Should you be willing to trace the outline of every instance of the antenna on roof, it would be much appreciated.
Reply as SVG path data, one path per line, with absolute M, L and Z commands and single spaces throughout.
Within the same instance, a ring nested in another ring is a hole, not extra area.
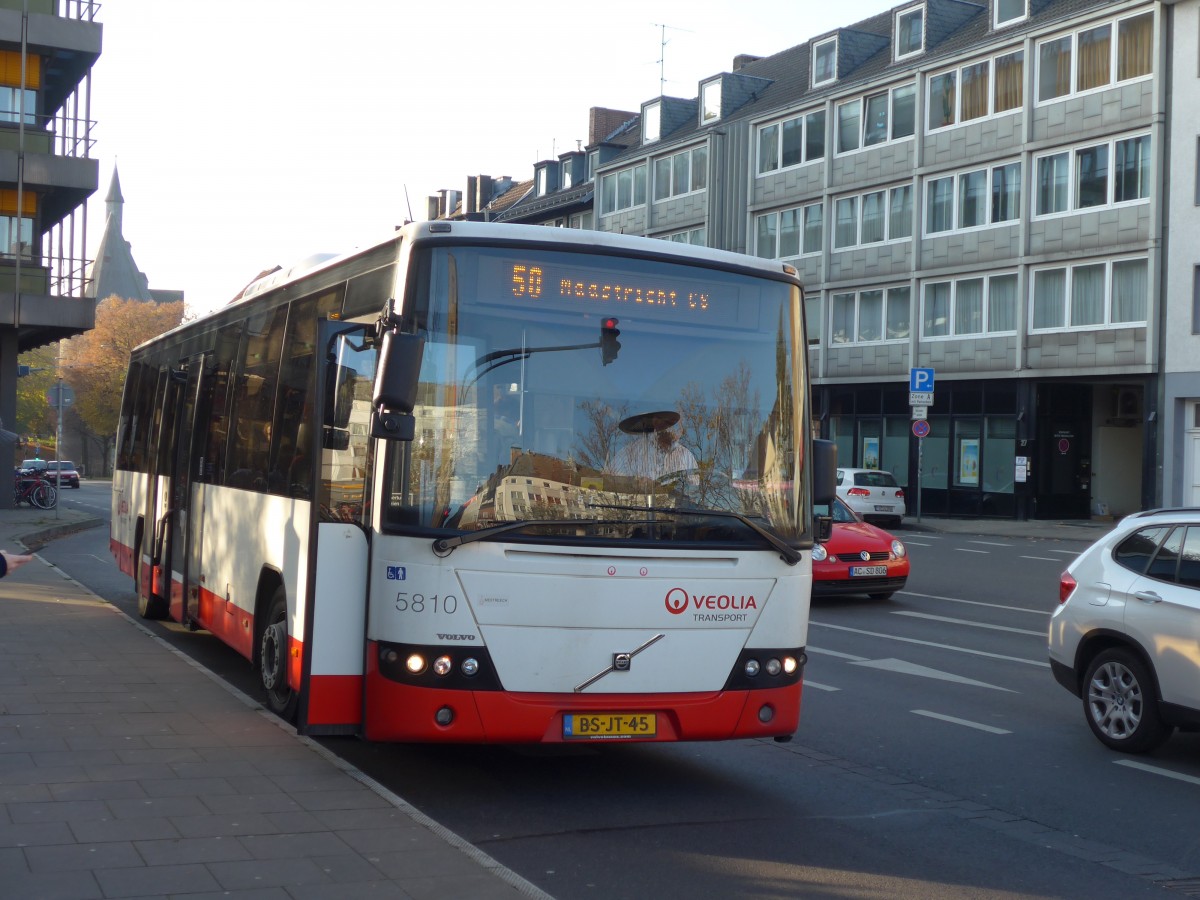
M 411 203 L 409 197 L 407 189 L 407 184 L 403 185 L 408 213 L 408 221 L 410 222 L 414 221 L 411 207 Z
M 660 23 L 652 23 L 655 27 L 660 29 L 660 57 L 657 61 L 660 67 L 660 89 L 659 96 L 665 96 L 665 86 L 666 82 L 665 73 L 665 56 L 666 46 L 669 42 L 666 37 L 666 30 L 669 28 L 674 31 L 688 31 L 690 30 L 675 27 Z

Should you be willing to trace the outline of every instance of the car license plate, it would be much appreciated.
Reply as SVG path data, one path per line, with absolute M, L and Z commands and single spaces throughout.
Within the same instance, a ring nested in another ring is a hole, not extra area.
M 890 512 L 893 510 L 893 506 L 889 505 L 882 505 L 876 504 L 874 508 L 876 512 Z
M 887 566 L 877 565 L 879 566 L 855 566 L 850 568 L 850 577 L 871 576 L 883 576 L 887 574 Z
M 563 740 L 600 740 L 654 737 L 656 733 L 656 713 L 619 714 L 615 713 L 568 714 L 563 717 Z

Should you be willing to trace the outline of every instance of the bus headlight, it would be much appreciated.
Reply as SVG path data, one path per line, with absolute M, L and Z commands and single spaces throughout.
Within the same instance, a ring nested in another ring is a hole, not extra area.
M 406 667 L 409 673 L 415 675 L 420 674 L 426 670 L 426 662 L 423 656 L 414 652 L 408 656 L 406 660 Z
M 747 676 L 752 677 L 757 676 L 760 670 L 760 665 L 758 661 L 754 659 L 747 659 L 744 665 L 744 671 Z
M 445 676 L 451 671 L 452 665 L 450 657 L 444 655 L 437 658 L 433 664 L 433 671 L 440 676 Z
M 773 658 L 767 660 L 765 668 L 767 674 L 771 676 L 778 676 L 782 668 L 780 660 Z
M 465 676 L 470 677 L 476 675 L 479 669 L 479 664 L 477 660 L 473 658 L 466 658 L 461 665 L 461 671 Z
M 798 662 L 795 657 L 788 656 L 783 659 L 783 672 L 787 675 L 792 675 L 798 670 Z

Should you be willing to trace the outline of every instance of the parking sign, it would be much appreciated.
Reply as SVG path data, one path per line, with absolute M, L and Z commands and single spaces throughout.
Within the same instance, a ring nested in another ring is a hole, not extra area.
M 910 392 L 932 393 L 934 390 L 935 376 L 933 368 L 922 368 L 914 367 L 910 369 Z

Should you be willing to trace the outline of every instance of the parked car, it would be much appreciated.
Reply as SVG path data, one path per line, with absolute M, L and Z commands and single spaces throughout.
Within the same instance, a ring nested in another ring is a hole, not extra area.
M 833 525 L 829 541 L 813 545 L 813 592 L 815 596 L 865 594 L 875 600 L 885 600 L 904 587 L 910 571 L 910 564 L 904 544 L 888 532 L 867 522 L 837 497 L 832 508 Z
M 48 469 L 49 463 L 45 460 L 37 458 L 23 460 L 17 470 L 24 472 L 44 472 Z
M 73 462 L 64 460 L 48 462 L 46 473 L 49 480 L 57 485 L 78 489 L 80 485 L 80 476 Z
M 849 507 L 869 521 L 882 520 L 894 526 L 899 526 L 906 511 L 904 493 L 891 472 L 875 469 L 853 468 L 838 468 L 836 493 Z
M 1148 752 L 1163 743 L 1177 727 L 1192 731 L 1200 728 L 1200 509 L 1158 509 L 1129 516 L 1075 559 L 1060 576 L 1059 603 L 1052 616 L 1049 629 L 1050 666 L 1057 682 L 1081 699 L 1086 720 L 1097 739 L 1112 749 L 1132 753 Z

